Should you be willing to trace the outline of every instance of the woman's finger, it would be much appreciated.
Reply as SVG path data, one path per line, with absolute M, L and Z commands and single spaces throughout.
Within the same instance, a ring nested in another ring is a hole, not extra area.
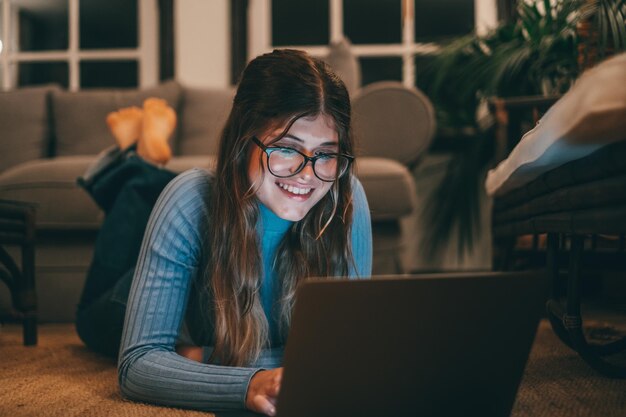
M 255 409 L 254 411 L 265 414 L 269 416 L 274 416 L 276 412 L 275 406 L 266 396 L 258 394 L 253 399 L 253 404 Z

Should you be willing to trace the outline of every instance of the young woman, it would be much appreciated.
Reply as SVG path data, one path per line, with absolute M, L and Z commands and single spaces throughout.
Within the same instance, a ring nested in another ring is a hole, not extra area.
M 106 155 L 112 161 L 83 178 L 83 185 L 107 212 L 77 316 L 78 333 L 89 347 L 110 355 L 119 350 L 119 382 L 123 395 L 130 399 L 171 406 L 209 410 L 247 409 L 273 416 L 281 378 L 281 361 L 297 284 L 306 277 L 337 276 L 368 277 L 371 272 L 371 230 L 369 212 L 362 186 L 352 174 L 353 143 L 350 131 L 350 101 L 344 84 L 323 62 L 296 50 L 278 50 L 251 60 L 243 74 L 223 133 L 215 173 L 194 169 L 176 176 L 146 161 L 158 161 L 165 153 L 153 144 L 137 144 L 137 157 L 132 147 Z M 161 115 L 169 113 L 165 107 L 154 106 Z M 164 186 L 153 209 L 151 204 Z M 150 109 L 144 107 L 144 119 Z

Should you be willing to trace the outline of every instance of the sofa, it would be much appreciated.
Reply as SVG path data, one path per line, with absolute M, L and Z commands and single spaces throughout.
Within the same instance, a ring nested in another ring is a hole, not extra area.
M 30 202 L 37 204 L 35 269 L 39 321 L 44 322 L 72 322 L 92 254 L 94 242 L 104 215 L 83 190 L 76 185 L 76 178 L 81 175 L 101 151 L 114 143 L 105 123 L 105 117 L 109 112 L 125 106 L 140 105 L 146 97 L 163 97 L 178 113 L 178 123 L 171 140 L 174 157 L 166 167 L 179 173 L 192 167 L 210 168 L 214 163 L 220 131 L 230 109 L 234 91 L 230 89 L 206 89 L 186 87 L 175 81 L 167 81 L 153 88 L 124 90 L 110 89 L 69 92 L 52 85 L 24 88 L 0 94 L 0 199 Z M 416 201 L 414 180 L 407 166 L 407 142 L 412 139 L 390 135 L 384 138 L 384 146 L 360 146 L 355 170 L 363 185 L 370 205 L 374 239 L 374 274 L 403 272 L 401 257 L 404 238 L 400 220 L 414 212 Z M 0 284 L 0 312 L 10 309 L 10 292 Z M 7 248 L 13 256 L 20 257 L 17 248 Z M 361 120 L 371 119 L 363 114 Z

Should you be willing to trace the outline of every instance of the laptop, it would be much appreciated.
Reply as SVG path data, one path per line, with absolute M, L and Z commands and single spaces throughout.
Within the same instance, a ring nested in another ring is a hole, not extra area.
M 542 271 L 516 273 L 469 273 L 380 276 L 367 280 L 306 280 L 299 288 L 283 362 L 284 372 L 277 407 L 277 417 L 464 416 L 509 416 L 543 310 L 546 297 L 546 277 Z

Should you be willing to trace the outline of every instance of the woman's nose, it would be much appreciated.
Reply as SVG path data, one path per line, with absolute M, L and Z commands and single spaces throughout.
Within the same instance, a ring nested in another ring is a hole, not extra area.
M 307 161 L 302 169 L 298 174 L 298 176 L 304 179 L 308 180 L 316 175 L 314 175 L 313 162 L 311 161 Z

